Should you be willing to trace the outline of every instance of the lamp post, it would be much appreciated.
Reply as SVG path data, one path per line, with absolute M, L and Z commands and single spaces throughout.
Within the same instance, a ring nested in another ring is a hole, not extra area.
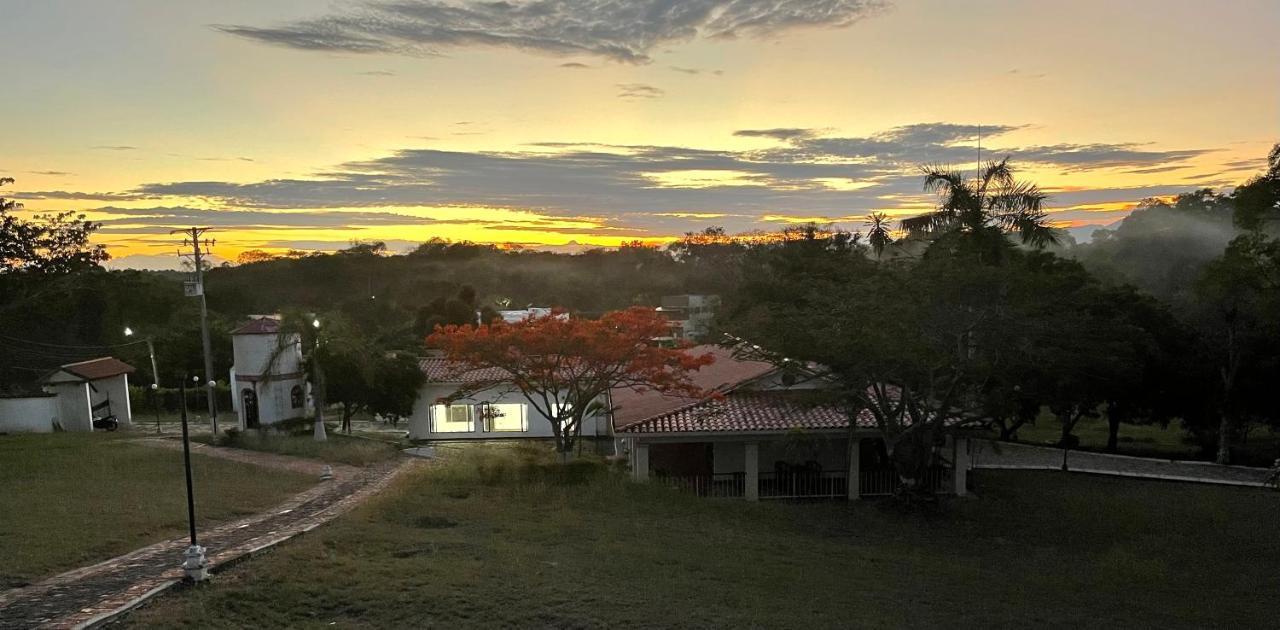
M 327 437 L 324 423 L 323 374 L 320 362 L 319 350 L 320 346 L 320 335 L 319 330 L 322 322 L 317 318 L 313 318 L 312 325 L 315 330 L 315 341 L 312 356 L 312 361 L 314 374 L 313 391 L 313 403 L 315 407 L 315 418 L 314 441 L 326 441 Z
M 161 434 L 161 417 L 158 400 L 158 373 L 153 343 L 151 337 L 145 337 L 143 340 L 146 344 L 150 360 L 153 378 L 153 382 L 150 386 L 150 389 L 153 408 L 155 414 L 157 434 Z M 134 331 L 129 327 L 125 326 L 124 335 L 129 338 L 134 335 Z
M 189 546 L 184 553 L 183 569 L 187 578 L 195 582 L 200 582 L 207 578 L 207 562 L 204 548 L 198 545 L 195 518 L 195 505 L 191 466 L 186 397 L 186 384 L 184 379 L 180 385 L 182 402 L 180 415 L 181 421 L 187 501 L 189 528 Z

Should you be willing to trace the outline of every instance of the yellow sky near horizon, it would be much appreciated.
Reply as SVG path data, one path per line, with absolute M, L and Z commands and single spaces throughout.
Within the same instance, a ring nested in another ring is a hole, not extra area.
M 211 24 L 286 29 L 364 6 L 357 2 L 199 3 L 127 0 L 116 3 L 19 1 L 9 8 L 0 29 L 17 62 L 0 113 L 8 123 L 0 173 L 18 180 L 0 191 L 23 200 L 28 214 L 75 209 L 108 224 L 97 237 L 117 257 L 166 255 L 176 247 L 164 228 L 185 226 L 188 219 L 215 226 L 218 256 L 232 259 L 245 249 L 335 249 L 353 240 L 385 240 L 402 247 L 431 238 L 554 245 L 658 241 L 715 224 L 740 232 L 820 219 L 858 230 L 866 213 L 880 210 L 897 219 L 930 208 L 913 177 L 920 162 L 945 161 L 972 169 L 978 153 L 968 125 L 995 129 L 982 146 L 1012 151 L 1021 175 L 1049 191 L 1054 220 L 1069 227 L 1113 222 L 1143 197 L 1245 182 L 1280 135 L 1280 56 L 1272 37 L 1280 28 L 1280 4 L 1265 0 L 1214 4 L 1188 1 L 1080 2 L 1068 9 L 1051 3 L 982 0 L 961 6 L 940 0 L 892 3 L 886 10 L 862 13 L 848 25 L 818 24 L 713 39 L 711 22 L 699 22 L 694 36 L 663 24 L 648 25 L 654 40 L 630 40 L 607 29 L 574 52 L 478 45 L 438 46 L 432 55 L 306 50 L 219 31 Z M 596 44 L 630 46 L 647 54 L 648 63 L 623 62 L 589 48 Z M 509 37 L 531 35 L 510 24 L 488 21 L 478 7 L 475 25 Z M 741 135 L 742 130 L 802 129 L 804 135 Z M 574 0 L 547 0 L 568 13 L 589 5 Z

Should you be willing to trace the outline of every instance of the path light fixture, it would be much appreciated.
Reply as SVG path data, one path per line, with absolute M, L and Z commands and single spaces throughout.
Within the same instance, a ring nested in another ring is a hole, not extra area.
M 157 367 L 154 347 L 152 339 L 148 336 L 142 340 L 146 344 L 149 356 L 153 378 L 153 382 L 150 386 L 151 398 L 153 409 L 155 413 L 157 434 L 161 433 L 161 416 L 159 407 L 158 392 L 159 388 Z M 135 333 L 130 327 L 126 326 L 123 332 L 126 337 L 132 337 Z
M 313 437 L 315 441 L 327 441 L 327 436 L 324 424 L 323 377 L 323 372 L 320 364 L 319 349 L 321 341 L 319 331 L 321 324 L 319 317 L 314 317 L 311 324 L 316 331 L 312 357 L 313 375 L 312 391 L 315 417 Z
M 195 505 L 190 454 L 190 443 L 188 429 L 188 418 L 186 400 L 186 386 L 185 380 L 180 384 L 182 403 L 180 416 L 181 421 L 189 528 L 189 545 L 182 556 L 184 560 L 182 565 L 186 578 L 193 582 L 200 582 L 206 580 L 208 576 L 206 549 L 198 545 L 195 517 Z M 198 377 L 193 377 L 193 381 L 198 382 Z

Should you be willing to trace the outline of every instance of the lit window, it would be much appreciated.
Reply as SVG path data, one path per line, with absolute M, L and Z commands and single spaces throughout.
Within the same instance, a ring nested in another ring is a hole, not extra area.
M 486 431 L 495 432 L 522 432 L 527 431 L 526 405 L 522 404 L 485 404 L 483 408 Z
M 467 432 L 473 432 L 473 417 L 471 405 L 455 404 L 453 405 L 434 405 L 433 410 L 433 432 L 440 433 Z

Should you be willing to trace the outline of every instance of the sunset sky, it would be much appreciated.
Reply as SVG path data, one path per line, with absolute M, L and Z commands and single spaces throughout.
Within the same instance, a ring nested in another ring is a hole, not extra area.
M 244 249 L 338 249 L 355 240 L 381 240 L 400 251 L 432 237 L 551 246 L 663 239 L 716 224 L 734 233 L 815 220 L 857 230 L 871 210 L 907 217 L 931 206 L 920 188 L 920 164 L 948 164 L 973 170 L 980 125 L 984 157 L 1010 156 L 1022 175 L 1050 191 L 1053 216 L 1064 227 L 1116 222 L 1140 198 L 1238 184 L 1260 170 L 1270 144 L 1280 140 L 1280 3 L 1275 0 L 1178 1 L 850 0 L 389 0 L 385 2 L 218 0 L 0 0 L 0 32 L 5 61 L 0 174 L 18 180 L 0 191 L 25 203 L 25 213 L 75 209 L 105 224 L 98 237 L 122 266 L 176 266 L 174 227 L 213 226 L 217 255 L 232 259 Z

